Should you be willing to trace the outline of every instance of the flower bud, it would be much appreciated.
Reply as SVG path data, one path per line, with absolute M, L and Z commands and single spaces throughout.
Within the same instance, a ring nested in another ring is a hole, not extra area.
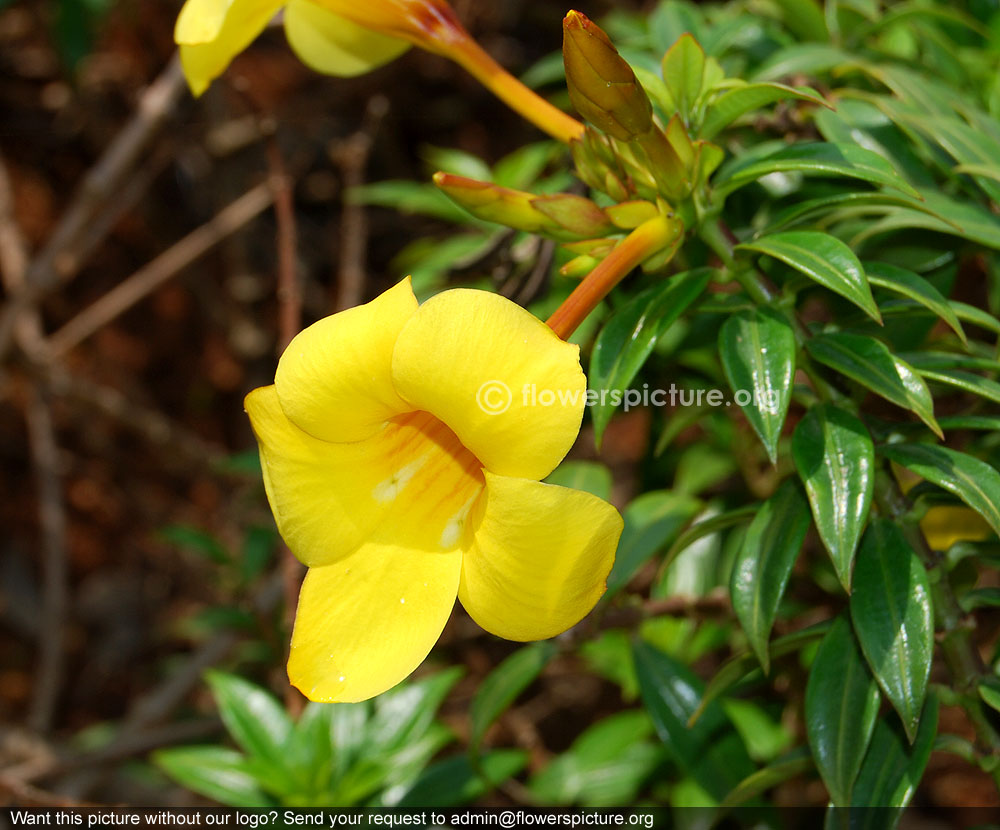
M 570 99 L 577 111 L 587 120 L 605 132 L 623 141 L 628 141 L 650 130 L 652 126 L 652 108 L 649 100 L 628 63 L 622 58 L 605 33 L 582 13 L 571 10 L 564 19 L 563 55 Z

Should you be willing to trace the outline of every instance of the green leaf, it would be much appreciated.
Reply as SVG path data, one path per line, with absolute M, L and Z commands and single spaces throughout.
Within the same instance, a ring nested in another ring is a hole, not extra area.
M 277 540 L 277 536 L 273 527 L 251 526 L 247 531 L 243 543 L 240 556 L 242 577 L 245 582 L 251 582 L 262 573 L 270 561 L 274 552 Z
M 793 144 L 761 158 L 753 156 L 746 160 L 738 160 L 726 166 L 718 175 L 712 184 L 723 196 L 766 175 L 777 172 L 799 172 L 805 175 L 852 178 L 892 188 L 917 198 L 921 195 L 898 174 L 892 164 L 879 154 L 855 144 L 839 144 L 827 142 Z
M 850 806 L 853 786 L 860 769 L 874 729 L 880 701 L 879 689 L 858 648 L 846 617 L 840 615 L 820 644 L 807 681 L 805 700 L 806 731 L 817 767 L 835 806 Z
M 159 531 L 158 536 L 164 541 L 174 545 L 183 550 L 188 550 L 210 561 L 220 564 L 229 564 L 231 560 L 229 553 L 219 540 L 210 534 L 194 527 L 179 524 L 166 526 Z
M 647 741 L 653 729 L 648 715 L 641 710 L 627 710 L 608 717 L 589 727 L 575 740 L 570 748 L 561 754 L 531 779 L 530 789 L 542 803 L 565 805 L 578 803 L 590 808 L 608 807 L 633 802 L 642 785 L 662 758 L 663 749 Z
M 794 76 L 804 75 L 814 77 L 823 74 L 836 67 L 845 67 L 856 63 L 856 58 L 848 52 L 825 44 L 805 43 L 794 43 L 777 51 L 770 56 L 750 78 L 754 81 L 773 81 Z
M 1000 335 L 1000 320 L 982 309 L 958 301 L 950 300 L 949 304 L 959 318 L 963 321 L 980 327 Z
M 402 213 L 426 215 L 456 224 L 484 227 L 489 227 L 488 223 L 477 220 L 453 202 L 437 188 L 429 184 L 405 180 L 391 180 L 372 183 L 352 188 L 345 192 L 345 200 L 350 203 L 383 206 Z
M 470 744 L 473 748 L 478 747 L 487 729 L 538 676 L 544 667 L 558 650 L 553 640 L 544 640 L 522 647 L 504 660 L 483 680 L 472 702 L 470 712 L 471 731 Z
M 822 8 L 815 0 L 775 0 L 781 11 L 781 18 L 786 27 L 796 35 L 800 40 L 822 43 L 828 42 L 830 38 Z
M 206 680 L 211 689 L 222 719 L 229 733 L 239 746 L 252 757 L 266 762 L 278 768 L 283 766 L 285 748 L 292 731 L 292 723 L 285 710 L 278 700 L 264 689 L 237 676 L 214 670 L 206 673 Z
M 794 332 L 785 317 L 774 309 L 763 307 L 752 310 L 742 311 L 730 316 L 723 325 L 719 337 L 720 356 L 726 376 L 742 410 L 765 446 L 772 464 L 776 463 L 778 443 L 791 398 L 795 365 L 796 342 Z M 740 402 L 749 392 L 753 397 L 746 403 Z
M 687 527 L 676 539 L 663 558 L 664 565 L 669 565 L 679 554 L 699 540 L 709 535 L 713 535 L 727 528 L 750 521 L 759 509 L 759 505 L 754 504 L 721 513 L 712 515 Z
M 367 737 L 368 723 L 372 708 L 370 701 L 355 703 L 344 703 L 326 704 L 329 708 L 330 730 L 328 739 L 333 749 L 333 758 L 335 777 L 343 776 L 364 750 Z
M 943 436 L 933 414 L 933 399 L 924 381 L 908 363 L 893 355 L 882 342 L 869 336 L 844 333 L 829 333 L 808 341 L 806 347 L 810 355 L 818 361 L 862 385 L 898 406 L 912 411 L 939 436 Z
M 768 790 L 776 786 L 813 769 L 814 763 L 807 747 L 800 747 L 781 758 L 756 771 L 739 783 L 725 798 L 719 808 L 724 811 L 743 803 L 763 794 Z
M 749 250 L 776 258 L 818 283 L 851 301 L 880 323 L 881 317 L 860 261 L 846 244 L 831 235 L 816 231 L 787 231 L 762 237 L 754 241 L 737 245 L 737 250 Z
M 670 542 L 701 507 L 700 500 L 674 491 L 650 491 L 634 499 L 624 510 L 624 527 L 612 569 L 608 577 L 605 598 L 609 598 L 624 587 L 648 559 Z
M 591 461 L 570 460 L 562 462 L 545 480 L 546 483 L 584 491 L 592 494 L 606 501 L 610 500 L 612 485 L 612 477 L 608 468 L 603 464 Z
M 375 713 L 370 724 L 367 740 L 372 746 L 385 750 L 394 750 L 406 746 L 424 734 L 433 722 L 437 709 L 462 674 L 462 668 L 457 666 L 436 673 L 417 681 L 398 686 L 375 699 Z
M 913 444 L 892 444 L 881 449 L 883 455 L 956 496 L 981 515 L 996 532 L 1000 534 L 1000 473 L 993 467 L 985 462 L 966 454 L 931 444 L 917 443 Z
M 719 801 L 740 781 L 751 773 L 754 767 L 742 743 L 717 700 L 708 705 L 693 727 L 687 726 L 697 708 L 702 692 L 702 684 L 687 667 L 648 644 L 638 641 L 633 648 L 642 697 L 658 734 L 675 762 L 703 788 Z
M 983 701 L 993 709 L 1000 712 L 1000 690 L 987 685 L 981 682 L 978 686 L 978 692 Z
M 157 766 L 181 785 L 219 803 L 234 807 L 248 809 L 265 809 L 275 806 L 275 802 L 264 793 L 251 773 L 247 761 L 240 753 L 218 746 L 194 746 L 190 747 L 161 749 L 153 754 L 152 759 Z
M 933 653 L 933 617 L 929 584 L 926 570 L 895 524 L 885 519 L 874 519 L 866 532 L 857 559 L 854 589 L 850 601 L 850 612 L 856 636 L 870 668 L 883 691 L 899 715 L 910 741 L 915 740 L 925 696 Z
M 772 103 L 793 98 L 822 106 L 829 106 L 825 100 L 815 91 L 806 87 L 797 88 L 778 83 L 755 83 L 743 85 L 727 90 L 717 97 L 708 108 L 708 113 L 698 134 L 700 138 L 711 139 L 721 130 L 743 115 Z
M 810 525 L 810 516 L 808 504 L 793 481 L 787 479 L 772 497 L 765 502 L 748 529 L 732 570 L 730 590 L 734 610 L 765 672 L 770 668 L 768 642 L 779 605 L 796 559 Z
M 441 761 L 427 768 L 399 800 L 387 805 L 399 809 L 409 809 L 431 805 L 438 807 L 450 807 L 475 801 L 485 795 L 497 785 L 517 774 L 527 764 L 528 754 L 522 750 L 505 749 L 487 753 L 478 759 L 478 765 L 474 767 L 468 756 L 459 756 Z
M 703 292 L 713 273 L 713 269 L 703 268 L 673 276 L 668 280 L 641 293 L 611 317 L 596 339 L 590 363 L 589 382 L 592 389 L 599 391 L 599 398 L 590 409 L 595 431 L 595 439 L 599 442 L 612 415 L 621 403 L 623 393 L 638 373 L 660 338 L 681 315 Z
M 848 412 L 833 406 L 819 405 L 811 407 L 797 426 L 792 440 L 792 452 L 797 471 L 805 486 L 819 535 L 831 558 L 841 584 L 849 593 L 854 555 L 871 505 L 874 481 L 874 445 L 864 424 Z
M 977 609 L 984 608 L 996 608 L 1000 607 L 1000 588 L 992 587 L 986 587 L 970 590 L 960 597 L 959 602 L 963 610 L 969 613 Z
M 838 215 L 846 210 L 872 212 L 885 212 L 884 208 L 901 207 L 927 214 L 937 221 L 946 222 L 945 217 L 939 216 L 923 203 L 915 201 L 910 197 L 882 191 L 863 191 L 857 192 L 836 193 L 805 200 L 798 200 L 779 211 L 770 219 L 764 230 L 768 232 L 774 232 L 788 226 L 802 222 L 816 214 L 823 216 L 838 211 Z M 962 231 L 956 226 L 951 231 Z
M 945 298 L 930 282 L 911 271 L 884 263 L 876 262 L 865 262 L 864 267 L 870 284 L 909 298 L 922 305 L 935 313 L 951 327 L 963 342 L 967 342 L 965 334 L 958 317 Z
M 760 672 L 760 663 L 755 653 L 748 651 L 736 655 L 725 662 L 716 673 L 708 684 L 697 708 L 689 720 L 689 727 L 697 721 L 709 703 L 721 696 L 754 672 Z M 825 635 L 830 626 L 828 620 L 778 638 L 772 642 L 769 651 L 772 658 L 783 656 L 797 651 Z
M 939 383 L 954 387 L 989 400 L 1000 403 L 1000 383 L 969 372 L 950 370 L 934 370 L 917 367 L 918 373 L 927 381 Z
M 873 733 L 869 749 L 855 783 L 851 803 L 862 810 L 852 811 L 852 826 L 862 830 L 881 828 L 885 826 L 885 813 L 871 807 L 888 807 L 903 808 L 909 804 L 923 775 L 937 734 L 939 708 L 936 696 L 929 695 L 920 718 L 920 727 L 911 745 L 895 720 L 885 716 L 878 722 Z
M 685 124 L 690 124 L 690 116 L 701 93 L 705 67 L 705 55 L 701 46 L 690 33 L 684 33 L 664 55 L 662 62 L 662 76 L 667 89 Z

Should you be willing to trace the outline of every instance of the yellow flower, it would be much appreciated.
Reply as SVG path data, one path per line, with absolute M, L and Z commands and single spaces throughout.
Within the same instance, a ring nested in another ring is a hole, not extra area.
M 186 0 L 177 19 L 175 34 L 186 78 L 193 93 L 199 96 L 260 33 L 283 7 L 285 36 L 301 60 L 318 72 L 345 77 L 362 74 L 394 59 L 413 44 L 456 61 L 517 112 L 560 141 L 567 142 L 583 133 L 582 125 L 544 100 L 510 75 L 487 54 L 466 31 L 446 0 Z
M 374 4 L 345 2 L 333 0 L 187 0 L 177 19 L 175 33 L 185 74 L 194 94 L 199 95 L 223 72 L 235 56 L 245 49 L 263 30 L 278 11 L 284 8 L 284 28 L 289 43 L 301 60 L 315 70 L 332 75 L 351 76 L 365 73 L 395 58 L 410 46 L 404 24 L 408 17 L 399 14 L 394 26 L 378 26 L 375 32 L 370 24 L 384 23 L 385 12 L 373 14 L 364 12 Z M 427 7 L 427 2 L 403 2 L 390 4 L 405 12 L 407 7 Z
M 279 530 L 292 552 L 309 567 L 300 595 L 288 667 L 290 681 L 314 701 L 356 701 L 375 696 L 401 681 L 423 661 L 446 624 L 457 596 L 470 616 L 487 631 L 513 641 L 552 638 L 584 618 L 603 592 L 623 523 L 615 508 L 591 494 L 539 482 L 559 464 L 579 433 L 587 388 L 576 347 L 559 339 L 547 326 L 519 306 L 493 293 L 463 289 L 444 291 L 418 307 L 408 278 L 366 305 L 330 316 L 305 329 L 291 342 L 279 362 L 274 385 L 251 391 L 245 403 L 260 447 L 265 487 Z

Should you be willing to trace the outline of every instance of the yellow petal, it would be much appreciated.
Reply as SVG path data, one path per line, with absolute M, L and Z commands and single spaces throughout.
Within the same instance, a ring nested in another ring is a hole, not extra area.
M 397 395 L 391 379 L 392 348 L 400 331 L 416 310 L 417 304 L 408 277 L 371 302 L 327 317 L 303 330 L 291 342 L 279 360 L 275 382 L 280 403 L 286 415 L 300 428 L 320 439 L 340 442 L 357 441 L 374 435 L 390 417 L 414 410 Z
M 383 34 L 399 38 L 405 38 L 431 51 L 440 51 L 442 47 L 463 36 L 468 37 L 450 6 L 445 0 L 314 0 L 333 13 L 346 17 L 358 25 Z
M 359 442 L 339 444 L 320 441 L 297 427 L 284 414 L 273 386 L 255 389 L 244 402 L 259 444 L 265 488 L 279 531 L 293 554 L 310 567 L 326 565 L 346 557 L 365 542 L 378 541 L 431 551 L 457 549 L 472 537 L 465 521 L 484 485 L 479 463 L 444 425 L 426 413 L 412 413 L 392 419 L 375 437 Z
M 472 618 L 484 629 L 506 639 L 521 641 L 551 638 L 576 624 L 591 610 L 606 588 L 605 580 L 613 564 L 623 520 L 613 506 L 589 493 L 537 482 L 487 474 L 483 513 L 471 548 L 464 554 L 459 599 Z
M 446 423 L 491 472 L 531 479 L 542 479 L 555 468 L 572 445 L 578 433 L 585 404 L 586 380 L 580 367 L 578 347 L 561 341 L 547 326 L 524 309 L 497 294 L 466 289 L 445 291 L 424 303 L 399 334 L 392 359 L 392 378 L 398 393 L 415 408 L 428 411 Z
M 402 681 L 422 662 L 443 630 L 454 604 L 461 566 L 461 552 L 429 553 L 388 545 L 366 545 L 351 556 L 331 566 L 309 569 L 301 590 L 288 663 L 289 680 L 311 700 L 325 702 L 355 702 L 376 696 Z
M 286 36 L 290 45 L 304 64 L 321 73 L 340 76 L 354 76 L 368 72 L 394 59 L 408 49 L 410 45 L 407 41 L 375 33 L 329 11 L 310 0 L 290 0 L 285 10 L 284 24 Z
M 187 0 L 179 15 L 175 28 L 175 41 L 179 44 L 182 66 L 192 92 L 199 96 L 217 76 L 222 74 L 233 58 L 247 47 L 260 33 L 283 5 L 283 0 Z

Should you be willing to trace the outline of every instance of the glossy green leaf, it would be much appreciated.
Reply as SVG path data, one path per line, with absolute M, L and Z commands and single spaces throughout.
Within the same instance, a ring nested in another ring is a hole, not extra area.
M 958 301 L 950 300 L 949 304 L 959 318 L 964 322 L 975 325 L 1000 335 L 1000 320 L 982 309 Z
M 810 199 L 798 200 L 777 212 L 770 219 L 764 230 L 768 233 L 776 232 L 788 226 L 800 223 L 815 216 L 825 216 L 836 212 L 840 215 L 847 210 L 869 213 L 885 213 L 886 209 L 902 207 L 914 211 L 926 213 L 936 220 L 946 222 L 945 217 L 939 216 L 921 202 L 916 201 L 911 197 L 884 191 L 862 191 L 830 194 Z M 953 232 L 961 229 L 956 227 Z
M 264 689 L 237 676 L 219 671 L 206 672 L 206 679 L 211 689 L 221 717 L 229 733 L 239 746 L 252 757 L 281 767 L 284 757 L 285 746 L 292 732 L 292 723 L 284 708 L 274 696 Z
M 790 402 L 795 365 L 796 342 L 792 327 L 781 313 L 771 308 L 763 307 L 731 315 L 722 326 L 719 338 L 719 353 L 727 379 L 739 405 L 763 443 L 773 464 L 777 459 L 778 442 Z
M 854 588 L 850 601 L 850 611 L 855 633 L 870 668 L 884 693 L 899 715 L 910 741 L 915 740 L 925 696 L 933 654 L 934 632 L 930 587 L 926 570 L 896 524 L 880 518 L 870 522 L 857 557 Z
M 212 535 L 194 527 L 179 524 L 163 527 L 157 534 L 162 540 L 184 550 L 188 550 L 204 558 L 217 564 L 229 564 L 231 560 L 230 554 L 222 543 Z
M 482 682 L 472 702 L 470 710 L 471 731 L 470 744 L 477 748 L 488 728 L 537 677 L 548 662 L 558 652 L 554 641 L 544 640 L 524 646 L 501 662 Z
M 714 514 L 689 526 L 678 536 L 665 555 L 663 560 L 665 565 L 669 565 L 678 555 L 699 540 L 717 533 L 730 527 L 751 521 L 759 509 L 759 505 L 754 504 L 722 513 Z
M 754 241 L 737 246 L 737 250 L 746 250 L 770 256 L 783 262 L 818 283 L 851 301 L 880 323 L 881 317 L 873 297 L 863 268 L 859 260 L 847 245 L 835 237 L 818 231 L 786 231 L 762 237 Z
M 923 775 L 937 735 L 939 707 L 937 698 L 933 694 L 928 696 L 920 720 L 920 727 L 911 745 L 896 720 L 889 715 L 880 719 L 874 730 L 869 748 L 854 786 L 852 801 L 854 806 L 863 808 L 882 807 L 904 808 L 909 804 Z M 885 811 L 863 809 L 852 812 L 852 826 L 862 830 L 880 830 L 885 827 Z
M 806 87 L 798 88 L 776 83 L 753 83 L 734 87 L 725 91 L 712 102 L 699 134 L 700 138 L 711 139 L 721 130 L 743 115 L 773 103 L 791 98 L 822 106 L 829 106 L 823 98 L 813 90 Z
M 275 806 L 275 802 L 262 791 L 251 771 L 246 759 L 238 752 L 219 746 L 195 746 L 190 747 L 162 749 L 153 754 L 153 760 L 156 765 L 181 785 L 219 803 L 234 807 L 248 809 L 265 809 Z
M 755 768 L 742 743 L 717 701 L 708 705 L 693 727 L 687 726 L 697 708 L 702 692 L 702 684 L 685 665 L 640 640 L 633 647 L 641 694 L 657 732 L 675 762 L 707 792 L 719 801 Z
M 855 144 L 838 144 L 826 142 L 792 144 L 761 158 L 753 156 L 746 161 L 737 161 L 727 166 L 717 177 L 713 183 L 723 194 L 727 194 L 764 176 L 777 172 L 798 172 L 804 175 L 851 178 L 894 189 L 918 198 L 920 194 L 898 174 L 892 164 L 879 154 Z
M 662 76 L 667 89 L 683 120 L 687 123 L 701 92 L 705 68 L 705 55 L 700 43 L 689 33 L 684 33 L 665 54 L 662 61 Z
M 774 787 L 813 769 L 814 762 L 807 746 L 793 751 L 753 773 L 738 784 L 725 798 L 719 808 L 724 811 L 743 803 L 763 794 Z
M 938 435 L 943 436 L 933 414 L 933 398 L 925 383 L 913 367 L 891 353 L 881 341 L 869 336 L 844 333 L 830 333 L 812 339 L 806 343 L 807 352 L 815 359 L 902 408 L 911 410 Z
M 771 630 L 794 564 L 810 524 L 809 506 L 794 481 L 786 480 L 772 497 L 765 502 L 748 529 L 733 567 L 730 586 L 733 608 L 765 672 L 771 667 L 768 646 Z
M 467 756 L 461 755 L 438 762 L 427 768 L 399 800 L 385 805 L 400 809 L 411 809 L 432 805 L 436 807 L 450 807 L 475 801 L 485 795 L 497 785 L 516 775 L 528 762 L 528 754 L 522 750 L 505 749 L 489 752 L 480 757 L 475 767 Z
M 1000 383 L 969 372 L 954 370 L 936 370 L 917 367 L 918 373 L 927 381 L 947 385 L 970 393 L 991 401 L 1000 403 Z
M 881 262 L 865 262 L 864 267 L 870 284 L 909 298 L 922 305 L 935 313 L 951 327 L 964 343 L 967 340 L 959 319 L 945 297 L 928 281 L 909 270 Z
M 659 339 L 680 316 L 703 292 L 714 271 L 704 268 L 677 275 L 641 293 L 611 317 L 596 339 L 590 363 L 589 385 L 599 394 L 594 406 L 590 407 L 595 430 L 595 436 L 598 443 L 612 415 L 622 401 L 622 394 L 637 375 Z
M 701 501 L 679 492 L 663 490 L 646 492 L 635 499 L 625 508 L 623 515 L 625 524 L 612 570 L 608 577 L 605 597 L 610 598 L 627 584 L 647 560 L 669 543 L 701 508 Z
M 833 406 L 812 406 L 797 426 L 792 440 L 792 452 L 797 471 L 805 486 L 818 533 L 831 558 L 839 579 L 846 591 L 850 592 L 854 555 L 871 506 L 874 481 L 874 444 L 864 424 L 851 414 Z
M 874 729 L 880 701 L 879 690 L 856 643 L 847 618 L 842 615 L 837 618 L 820 644 L 810 671 L 806 687 L 805 704 L 806 731 L 815 762 L 834 806 L 851 805 L 853 785 L 860 769 Z
M 562 462 L 545 480 L 546 483 L 557 485 L 590 493 L 606 501 L 610 500 L 613 481 L 610 471 L 606 465 L 594 461 L 571 460 Z
M 979 694 L 982 700 L 993 709 L 1000 713 L 1000 690 L 997 689 L 984 683 L 980 683 L 978 687 Z
M 883 455 L 955 495 L 983 517 L 996 532 L 1000 534 L 1000 474 L 994 467 L 970 455 L 931 444 L 917 443 L 913 444 L 892 444 L 881 449 Z

